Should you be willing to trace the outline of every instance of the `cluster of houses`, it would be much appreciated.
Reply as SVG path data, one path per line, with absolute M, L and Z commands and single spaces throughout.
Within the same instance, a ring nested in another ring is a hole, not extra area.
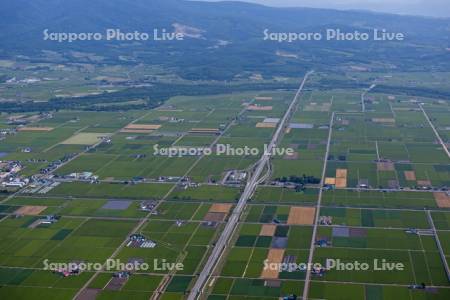
M 178 182 L 178 188 L 185 189 L 191 188 L 195 188 L 199 186 L 199 184 L 191 181 L 191 178 L 187 177 L 171 176 L 161 176 L 157 178 L 157 182 Z
M 80 269 L 66 270 L 68 269 L 59 269 L 54 273 L 61 275 L 63 277 L 77 276 L 78 275 L 81 273 Z
M 41 224 L 52 224 L 57 222 L 60 218 L 60 216 L 52 215 L 48 215 L 43 218 L 39 220 L 41 220 Z
M 0 141 L 5 139 L 6 137 L 12 135 L 14 135 L 18 132 L 13 128 L 2 128 L 0 131 Z
M 10 188 L 21 188 L 25 186 L 29 183 L 29 180 L 18 175 L 18 174 L 23 168 L 22 164 L 17 161 L 0 161 L 0 181 L 3 187 Z
M 94 181 L 98 180 L 98 176 L 95 175 L 91 172 L 90 172 L 84 171 L 86 172 L 72 173 L 64 177 L 70 179 L 83 180 L 87 180 L 91 181 L 94 180 Z
M 329 226 L 332 225 L 333 221 L 333 220 L 332 216 L 320 216 L 319 220 L 319 224 L 321 225 L 325 225 Z
M 175 224 L 177 227 L 182 227 L 185 223 L 185 221 L 181 220 L 177 220 L 176 219 Z
M 50 173 L 56 169 L 63 164 L 70 160 L 77 155 L 79 154 L 77 153 L 72 153 L 70 154 L 66 154 L 62 159 L 56 160 L 50 163 L 44 168 L 40 169 L 40 173 L 42 174 L 46 174 Z
M 63 277 L 66 277 L 77 276 L 81 274 L 81 262 L 71 262 L 67 268 L 60 268 L 52 272 L 59 275 Z
M 238 185 L 242 183 L 246 180 L 247 176 L 247 173 L 244 171 L 234 170 L 230 170 L 232 171 L 228 171 L 225 175 L 222 183 L 225 184 Z
M 155 201 L 144 201 L 140 203 L 140 210 L 143 211 L 148 212 L 152 212 L 152 214 L 156 215 L 159 213 L 155 210 L 154 210 L 157 204 L 157 202 Z
M 41 194 L 45 194 L 52 190 L 52 189 L 56 187 L 61 183 L 54 180 L 55 175 L 51 174 L 35 174 L 37 175 L 32 175 L 30 179 L 30 182 L 26 189 L 23 190 L 23 193 L 32 194 L 37 193 Z
M 170 123 L 182 123 L 186 120 L 182 118 L 170 117 L 168 121 Z
M 188 178 L 184 178 L 177 176 L 161 176 L 156 180 L 159 182 L 175 182 L 182 181 L 186 181 L 190 180 Z
M 311 273 L 314 276 L 323 277 L 325 275 L 326 271 L 326 269 L 322 267 L 321 267 L 316 266 L 312 268 Z
M 157 244 L 153 241 L 152 240 L 148 240 L 146 237 L 141 234 L 132 234 L 129 238 L 128 242 L 126 246 L 128 247 L 139 248 L 155 248 Z
M 430 229 L 421 229 L 411 228 L 404 231 L 408 234 L 419 235 L 434 236 L 434 231 Z
M 322 248 L 331 246 L 331 242 L 327 239 L 325 238 L 321 238 L 315 241 L 315 246 Z
M 113 275 L 114 278 L 126 279 L 130 277 L 131 276 L 131 272 L 127 271 L 118 271 L 120 272 L 115 272 Z
M 14 115 L 9 117 L 7 121 L 7 124 L 17 126 L 22 125 L 26 125 L 30 123 L 35 122 L 46 119 L 50 119 L 54 117 L 52 113 L 39 113 L 41 114 L 29 115 Z
M 179 188 L 182 189 L 187 190 L 189 188 L 196 188 L 200 186 L 198 183 L 188 181 L 186 182 L 180 182 L 178 185 Z
M 32 152 L 32 148 L 30 147 L 25 147 L 21 149 L 21 152 L 24 153 L 31 153 Z
M 29 228 L 35 228 L 41 225 L 51 225 L 59 221 L 60 220 L 60 216 L 52 215 L 48 215 L 35 220 L 31 225 L 30 223 Z M 21 215 L 16 215 L 16 217 L 21 217 Z

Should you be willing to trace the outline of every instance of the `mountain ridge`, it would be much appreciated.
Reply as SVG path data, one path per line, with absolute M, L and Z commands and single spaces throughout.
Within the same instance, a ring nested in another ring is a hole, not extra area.
M 75 51 L 94 53 L 104 57 L 103 63 L 119 63 L 118 57 L 130 54 L 137 63 L 158 64 L 176 70 L 177 74 L 188 79 L 206 79 L 230 80 L 245 71 L 271 76 L 291 76 L 295 70 L 332 67 L 338 69 L 354 63 L 385 68 L 402 68 L 426 70 L 432 68 L 446 69 L 448 64 L 436 58 L 449 55 L 445 49 L 449 46 L 450 20 L 432 19 L 425 17 L 405 16 L 368 12 L 307 8 L 276 8 L 241 2 L 209 2 L 174 0 L 131 1 L 117 0 L 113 2 L 102 0 L 18 0 L 11 3 L 0 3 L 0 25 L 3 29 L 0 33 L 0 42 L 3 46 L 0 52 L 0 57 L 6 58 L 24 55 L 39 61 L 43 49 L 63 53 L 66 60 L 80 62 L 79 58 L 71 57 L 70 52 Z M 47 29 L 51 32 L 101 32 L 108 28 L 118 28 L 125 31 L 153 32 L 154 28 L 172 30 L 174 23 L 201 29 L 203 39 L 186 38 L 183 42 L 140 43 L 126 42 L 86 42 L 62 43 L 43 41 L 43 30 Z M 385 28 L 393 32 L 404 32 L 408 39 L 404 43 L 390 42 L 383 43 L 367 42 L 343 42 L 327 41 L 284 43 L 264 40 L 264 30 L 268 28 L 272 32 L 312 32 L 323 31 L 328 28 L 344 28 L 348 31 L 370 31 L 374 28 Z M 287 58 L 278 56 L 279 50 L 295 54 Z M 426 58 L 410 66 L 406 65 L 422 57 Z

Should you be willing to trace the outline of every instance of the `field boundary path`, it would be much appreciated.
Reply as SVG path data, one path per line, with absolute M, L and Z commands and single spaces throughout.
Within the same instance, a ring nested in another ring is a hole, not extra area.
M 315 243 L 316 238 L 319 224 L 320 211 L 323 193 L 323 188 L 320 188 L 319 191 L 318 201 L 316 207 L 316 213 L 311 242 L 308 260 L 308 266 L 312 265 L 313 257 L 314 257 Z M 333 125 L 334 123 L 335 114 L 333 111 L 331 118 L 329 126 L 329 131 L 326 149 L 326 152 L 324 158 L 324 164 L 322 170 L 321 187 L 325 181 L 327 165 L 331 142 Z M 312 271 L 310 267 L 308 267 L 306 273 L 302 299 L 306 300 L 308 297 L 311 278 L 311 271 Z
M 450 269 L 447 260 L 446 256 L 439 238 L 433 219 L 429 210 L 427 210 L 427 215 L 428 221 L 432 229 L 437 247 L 446 273 L 448 281 L 450 282 Z

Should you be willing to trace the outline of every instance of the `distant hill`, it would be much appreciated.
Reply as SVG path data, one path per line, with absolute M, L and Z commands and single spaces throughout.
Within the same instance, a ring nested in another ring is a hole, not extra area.
M 238 75 L 256 73 L 265 77 L 297 75 L 309 68 L 339 70 L 355 66 L 361 68 L 367 67 L 373 70 L 448 70 L 450 62 L 450 24 L 450 20 L 380 14 L 365 12 L 299 8 L 274 8 L 239 2 L 199 2 L 175 0 L 17 0 L 1 2 L 0 7 L 0 57 L 6 58 L 24 54 L 37 62 L 46 60 L 43 50 L 57 51 L 64 54 L 60 61 L 74 61 L 112 64 L 141 62 L 161 65 L 188 79 L 208 79 L 229 80 Z M 329 28 L 338 28 L 346 32 L 370 32 L 375 28 L 404 33 L 406 41 L 378 42 L 372 41 L 358 42 L 320 41 L 282 43 L 264 40 L 264 30 L 271 32 L 323 32 Z M 186 33 L 185 40 L 166 42 L 145 41 L 141 42 L 105 41 L 64 42 L 44 41 L 43 31 L 54 32 L 103 32 L 109 28 L 117 28 L 124 32 L 132 31 L 153 32 L 154 28 Z M 94 53 L 103 57 L 100 61 L 81 55 L 73 55 L 73 51 Z

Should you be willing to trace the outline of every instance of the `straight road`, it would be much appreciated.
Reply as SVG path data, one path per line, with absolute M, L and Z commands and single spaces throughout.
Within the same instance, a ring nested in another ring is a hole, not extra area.
M 324 189 L 320 188 L 319 193 L 316 209 L 315 223 L 314 224 L 308 261 L 308 266 L 311 266 L 313 261 L 315 246 L 315 242 L 317 234 L 319 222 L 321 204 L 322 200 L 323 190 Z M 324 158 L 324 162 L 322 170 L 321 186 L 323 186 L 325 180 L 327 163 L 330 150 L 331 141 L 332 135 L 333 124 L 334 124 L 335 113 L 333 112 L 329 126 L 329 133 L 327 142 L 326 151 Z M 302 299 L 304 300 L 308 299 L 309 291 L 311 276 L 311 268 L 307 268 L 303 293 Z
M 423 113 L 426 119 L 434 132 L 435 135 L 441 145 L 449 158 L 450 158 L 450 154 L 449 150 L 444 142 L 440 136 L 438 132 L 433 123 L 432 123 L 430 118 L 421 104 L 419 106 Z
M 435 241 L 439 251 L 442 262 L 443 265 L 447 276 L 448 281 L 450 282 L 450 268 L 448 264 L 446 256 L 439 238 L 432 216 L 430 211 L 428 209 L 427 213 L 428 221 L 432 230 L 434 234 Z
M 257 186 L 260 177 L 271 156 L 272 151 L 278 143 L 293 113 L 298 102 L 299 97 L 308 78 L 313 72 L 308 72 L 305 76 L 296 94 L 287 110 L 278 127 L 266 151 L 257 163 L 255 171 L 248 181 L 236 207 L 233 212 L 216 244 L 203 269 L 199 275 L 187 299 L 190 300 L 195 300 L 202 294 L 202 290 L 218 263 L 220 258 L 236 228 L 243 210 L 248 200 L 254 192 Z

